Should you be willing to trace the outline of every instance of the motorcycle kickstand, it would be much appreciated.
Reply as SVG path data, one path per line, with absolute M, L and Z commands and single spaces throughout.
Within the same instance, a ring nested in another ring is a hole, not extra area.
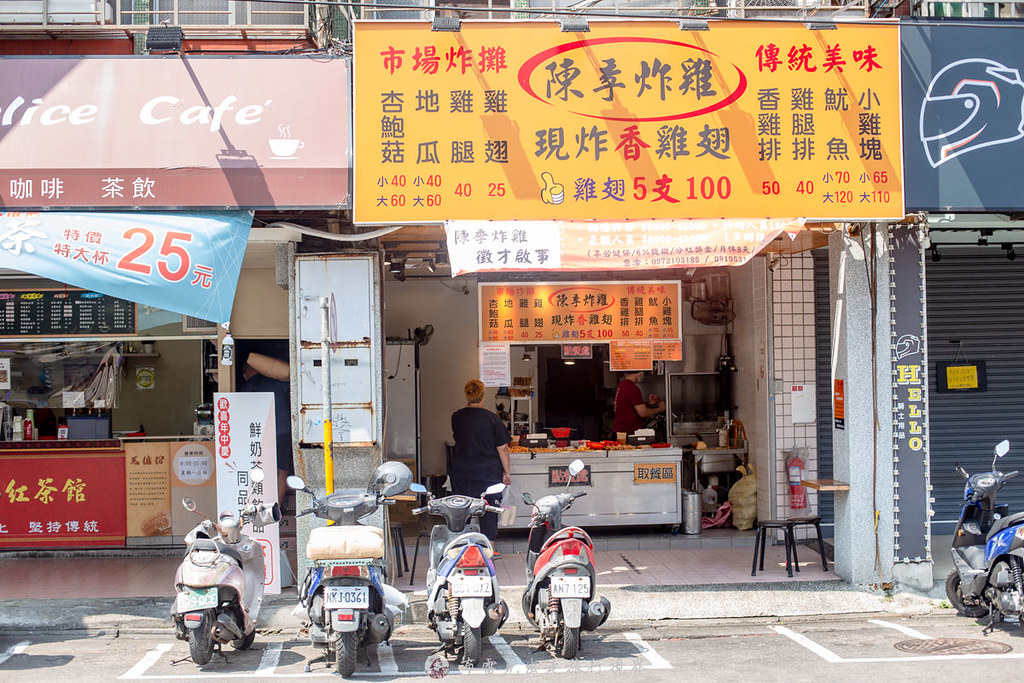
M 1001 613 L 990 604 L 989 607 L 989 623 L 983 628 L 982 635 L 987 635 L 994 631 L 995 625 L 997 622 L 1001 621 Z
M 308 659 L 304 668 L 304 672 L 308 673 L 311 671 L 312 665 L 317 662 L 323 661 L 326 667 L 330 667 L 328 652 L 326 648 L 322 654 L 312 659 Z

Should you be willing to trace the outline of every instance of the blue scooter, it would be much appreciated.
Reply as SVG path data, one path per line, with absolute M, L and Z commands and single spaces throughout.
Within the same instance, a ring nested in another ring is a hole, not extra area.
M 997 494 L 1007 481 L 1017 476 L 1019 471 L 1004 473 L 996 470 L 996 461 L 1010 451 L 1009 441 L 1004 440 L 995 447 L 991 471 L 970 475 L 958 464 L 957 471 L 966 481 L 963 510 L 955 530 L 951 551 L 955 569 L 946 577 L 946 596 L 961 615 L 977 618 L 989 614 L 988 632 L 1005 616 L 1015 616 L 1024 629 L 1024 512 L 1009 515 L 1008 505 L 996 505 Z

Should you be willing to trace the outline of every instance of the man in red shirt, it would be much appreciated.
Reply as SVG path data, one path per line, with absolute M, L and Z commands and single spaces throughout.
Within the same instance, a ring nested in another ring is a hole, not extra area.
M 648 418 L 665 411 L 665 403 L 652 393 L 645 402 L 641 391 L 637 383 L 643 375 L 643 371 L 635 371 L 624 375 L 617 388 L 615 397 L 613 430 L 616 434 L 623 433 L 628 435 L 643 427 L 646 423 Z

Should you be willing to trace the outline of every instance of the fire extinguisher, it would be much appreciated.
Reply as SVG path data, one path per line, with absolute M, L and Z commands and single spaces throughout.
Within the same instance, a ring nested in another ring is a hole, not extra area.
M 790 509 L 803 509 L 807 507 L 806 498 L 806 491 L 801 482 L 805 463 L 801 458 L 794 456 L 787 461 L 787 469 L 789 482 L 790 496 Z

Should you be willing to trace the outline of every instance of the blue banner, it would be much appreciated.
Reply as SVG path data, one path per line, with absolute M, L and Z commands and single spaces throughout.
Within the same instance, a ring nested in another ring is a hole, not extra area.
M 7 268 L 48 278 L 71 285 L 219 323 L 229 320 L 252 217 L 249 211 L 76 213 L 68 212 L 0 212 L 0 268 Z

